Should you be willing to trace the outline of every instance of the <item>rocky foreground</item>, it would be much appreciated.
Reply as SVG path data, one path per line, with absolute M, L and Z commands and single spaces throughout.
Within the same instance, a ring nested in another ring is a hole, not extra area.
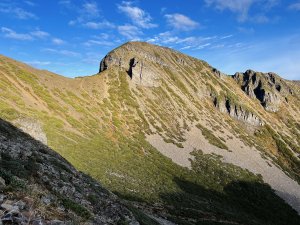
M 4 120 L 0 120 L 0 219 L 0 224 L 21 224 L 44 225 L 49 224 L 53 225 L 76 224 L 139 224 L 135 219 L 131 212 L 123 206 L 115 195 L 101 187 L 101 185 L 88 176 L 78 171 L 59 155 L 40 142 L 35 140 L 10 124 Z

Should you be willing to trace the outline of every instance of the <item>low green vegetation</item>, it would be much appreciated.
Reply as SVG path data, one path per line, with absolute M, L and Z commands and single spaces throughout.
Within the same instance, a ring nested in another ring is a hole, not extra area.
M 199 123 L 195 126 L 200 130 L 201 130 L 203 136 L 207 139 L 209 143 L 213 145 L 222 149 L 229 150 L 227 145 L 219 138 L 214 135 L 213 132 L 206 128 L 200 124 Z
M 267 125 L 254 134 L 262 141 L 268 140 L 272 140 L 274 143 L 275 147 L 277 150 L 277 154 L 276 161 L 284 171 L 285 171 L 293 178 L 299 183 L 300 183 L 300 161 L 290 149 L 296 146 L 293 143 L 289 141 L 289 139 L 283 136 L 278 134 L 271 126 Z M 297 151 L 297 149 L 294 150 Z
M 86 208 L 79 204 L 69 199 L 65 198 L 64 197 L 61 201 L 63 206 L 67 209 L 73 211 L 77 215 L 85 219 L 89 219 L 91 216 L 91 214 Z

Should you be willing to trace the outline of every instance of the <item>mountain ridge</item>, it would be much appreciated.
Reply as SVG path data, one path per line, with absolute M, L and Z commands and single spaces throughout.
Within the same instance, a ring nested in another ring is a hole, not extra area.
M 299 189 L 299 144 L 300 125 L 298 101 L 299 91 L 291 86 L 291 81 L 282 80 L 282 87 L 290 87 L 294 92 L 285 96 L 276 89 L 276 85 L 269 88 L 269 82 L 262 82 L 261 89 L 268 93 L 277 95 L 282 99 L 276 112 L 268 112 L 256 96 L 249 96 L 245 91 L 244 85 L 236 81 L 233 76 L 227 76 L 204 62 L 169 49 L 138 42 L 126 44 L 110 52 L 100 63 L 99 74 L 87 77 L 71 79 L 58 76 L 47 72 L 30 70 L 1 58 L 0 63 L 1 80 L 0 116 L 16 125 L 20 118 L 31 118 L 41 124 L 49 145 L 79 169 L 90 174 L 108 188 L 123 198 L 134 202 L 135 207 L 141 208 L 157 218 L 164 218 L 182 225 L 184 220 L 189 220 L 191 224 L 205 220 L 205 216 L 190 212 L 183 218 L 177 215 L 187 211 L 183 205 L 178 205 L 174 199 L 185 199 L 185 207 L 206 212 L 210 221 L 228 218 L 232 221 L 243 223 L 251 221 L 256 224 L 280 224 L 280 218 L 286 218 L 277 210 L 277 219 L 272 218 L 272 222 L 253 208 L 246 206 L 254 200 L 243 199 L 231 195 L 242 207 L 236 205 L 225 198 L 229 186 L 246 185 L 251 190 L 258 188 L 259 192 L 265 190 L 271 198 L 259 197 L 267 205 L 275 199 L 270 189 L 260 185 L 263 181 L 270 184 L 277 194 L 299 211 L 300 194 Z M 207 197 L 204 190 L 212 190 L 208 195 L 213 200 L 201 203 Z M 270 217 L 274 216 L 270 209 L 263 212 Z M 223 193 L 218 198 L 212 197 L 214 192 Z M 222 207 L 225 203 L 232 207 L 229 211 Z M 156 204 L 165 210 L 158 213 Z M 141 202 L 148 203 L 145 208 Z M 265 75 L 259 72 L 263 79 Z M 175 193 L 181 193 L 182 197 Z

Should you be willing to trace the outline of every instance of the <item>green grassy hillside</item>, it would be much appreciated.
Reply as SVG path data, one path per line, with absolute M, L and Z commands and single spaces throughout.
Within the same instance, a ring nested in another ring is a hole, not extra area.
M 48 140 L 48 145 L 64 157 L 78 169 L 87 173 L 98 180 L 107 188 L 127 200 L 129 206 L 169 220 L 179 224 L 299 224 L 299 217 L 296 212 L 274 193 L 270 187 L 264 183 L 261 176 L 226 162 L 219 156 L 212 154 L 204 154 L 200 148 L 193 151 L 190 168 L 179 166 L 156 149 L 147 141 L 147 136 L 157 134 L 167 143 L 184 150 L 187 133 L 196 125 L 212 146 L 231 151 L 230 139 L 236 137 L 249 147 L 256 147 L 293 178 L 299 182 L 299 142 L 300 126 L 298 100 L 297 95 L 290 95 L 290 104 L 277 113 L 271 113 L 264 110 L 259 101 L 249 98 L 231 77 L 217 74 L 215 70 L 206 63 L 171 50 L 143 43 L 128 43 L 110 53 L 110 59 L 106 63 L 108 68 L 99 74 L 88 77 L 70 79 L 45 71 L 37 70 L 3 56 L 0 57 L 0 117 L 16 124 L 20 118 L 31 118 L 41 123 Z M 246 116 L 235 116 L 228 113 L 226 108 L 227 104 L 250 115 L 254 115 L 263 122 L 263 126 L 248 125 L 250 119 Z M 132 58 L 139 62 L 132 70 L 131 78 L 129 74 L 130 62 Z M 224 100 L 225 109 L 221 107 Z M 117 62 L 122 57 L 122 63 Z M 149 224 L 146 218 L 144 224 Z

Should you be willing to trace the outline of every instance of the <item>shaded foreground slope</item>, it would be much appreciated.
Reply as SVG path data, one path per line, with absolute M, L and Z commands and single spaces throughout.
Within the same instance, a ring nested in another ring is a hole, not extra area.
M 84 174 L 79 172 L 64 159 L 48 147 L 13 126 L 0 118 L 0 175 L 1 181 L 0 188 L 1 220 L 3 224 L 82 224 L 86 222 L 91 222 L 88 224 L 138 224 L 131 212 L 121 205 L 117 197 L 113 194 L 105 189 L 98 183 L 90 177 Z
M 109 53 L 101 62 L 100 74 L 89 77 L 68 79 L 49 72 L 37 70 L 20 63 L 4 57 L 0 58 L 1 87 L 0 115 L 30 133 L 37 138 L 48 142 L 51 147 L 61 154 L 79 169 L 89 173 L 106 187 L 126 199 L 129 207 L 140 209 L 158 221 L 165 219 L 180 224 L 215 223 L 226 224 L 238 223 L 245 224 L 299 224 L 299 217 L 284 201 L 280 199 L 264 181 L 272 185 L 276 192 L 296 209 L 299 204 L 298 192 L 299 170 L 299 106 L 299 93 L 291 82 L 282 80 L 285 85 L 278 91 L 275 84 L 269 88 L 268 81 L 261 83 L 259 90 L 264 89 L 266 93 L 278 95 L 276 106 L 279 110 L 271 113 L 255 95 L 248 95 L 245 87 L 250 84 L 241 83 L 234 77 L 226 76 L 203 61 L 198 60 L 169 49 L 138 42 L 125 44 Z M 274 184 L 268 179 L 274 170 L 277 180 Z M 44 133 L 47 140 L 40 136 L 39 127 Z M 294 90 L 292 95 L 286 88 Z M 258 77 L 266 77 L 261 72 Z M 257 87 L 255 82 L 252 86 Z M 290 191 L 296 189 L 295 193 Z

